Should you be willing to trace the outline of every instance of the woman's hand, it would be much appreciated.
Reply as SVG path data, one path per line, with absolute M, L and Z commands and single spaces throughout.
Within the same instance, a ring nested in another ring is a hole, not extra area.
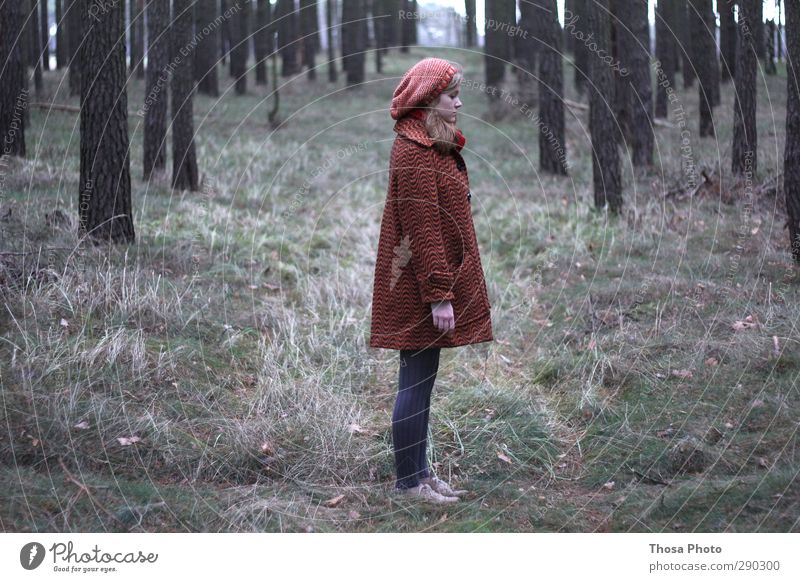
M 454 331 L 454 315 L 452 306 L 450 301 L 431 302 L 431 307 L 434 326 L 440 330 L 452 334 Z

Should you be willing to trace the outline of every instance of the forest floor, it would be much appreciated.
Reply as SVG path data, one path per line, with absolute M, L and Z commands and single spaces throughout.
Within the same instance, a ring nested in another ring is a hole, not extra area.
M 779 185 L 785 127 L 786 73 L 758 78 L 758 171 L 751 181 L 734 180 L 730 172 L 733 90 L 727 83 L 715 113 L 716 139 L 697 137 L 698 89 L 677 87 L 668 125 L 658 125 L 655 163 L 650 170 L 633 169 L 624 149 L 624 212 L 617 217 L 592 208 L 592 174 L 586 98 L 574 93 L 572 66 L 566 65 L 568 178 L 538 172 L 538 137 L 530 84 L 507 70 L 501 117 L 489 116 L 481 54 L 442 50 L 436 54 L 463 63 L 460 126 L 464 130 L 475 222 L 492 308 L 495 341 L 442 352 L 430 417 L 429 458 L 438 475 L 471 492 L 457 505 L 432 507 L 390 496 L 395 479 L 390 425 L 399 365 L 396 351 L 368 349 L 373 269 L 393 137 L 388 105 L 399 76 L 428 50 L 387 57 L 383 75 L 376 75 L 371 53 L 367 82 L 357 91 L 330 84 L 323 65 L 316 80 L 281 78 L 280 127 L 274 131 L 266 119 L 273 102 L 266 87 L 249 85 L 246 96 L 236 96 L 225 70 L 221 98 L 195 97 L 196 144 L 203 185 L 201 192 L 172 192 L 168 175 L 142 181 L 143 80 L 131 80 L 128 93 L 136 244 L 110 248 L 78 246 L 79 115 L 31 106 L 27 158 L 4 160 L 0 207 L 2 234 L 0 377 L 0 529 L 4 531 L 223 531 L 784 532 L 800 530 L 798 277 L 789 260 L 785 207 Z M 48 72 L 38 101 L 77 105 L 61 72 Z

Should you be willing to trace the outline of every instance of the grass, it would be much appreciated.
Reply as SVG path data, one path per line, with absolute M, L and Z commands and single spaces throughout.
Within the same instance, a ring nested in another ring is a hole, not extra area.
M 266 88 L 250 86 L 247 96 L 195 97 L 198 158 L 204 185 L 200 192 L 172 192 L 165 177 L 141 181 L 142 126 L 134 105 L 144 100 L 143 82 L 130 81 L 129 100 L 136 243 L 130 247 L 88 248 L 77 245 L 78 115 L 31 109 L 27 159 L 9 159 L 4 182 L 2 278 L 1 351 L 0 529 L 17 531 L 798 531 L 798 291 L 796 271 L 789 262 L 782 193 L 773 187 L 782 163 L 786 76 L 768 77 L 759 82 L 759 168 L 752 197 L 729 174 L 733 91 L 724 90 L 715 115 L 718 139 L 697 139 L 697 91 L 677 91 L 691 131 L 691 161 L 713 180 L 693 197 L 663 195 L 688 189 L 679 129 L 658 126 L 655 164 L 649 172 L 632 168 L 627 150 L 623 165 L 625 210 L 618 218 L 592 208 L 590 143 L 586 110 L 567 110 L 568 178 L 539 174 L 536 125 L 509 105 L 504 118 L 491 118 L 485 95 L 472 88 L 461 92 L 475 222 L 493 311 L 495 342 L 443 351 L 431 412 L 429 455 L 436 472 L 472 493 L 456 507 L 425 507 L 387 496 L 395 478 L 390 427 L 397 372 L 396 352 L 367 349 L 371 284 L 393 134 L 387 110 L 397 78 L 427 52 L 414 49 L 384 60 L 385 70 L 356 92 L 298 75 L 281 89 L 282 126 L 273 132 L 265 117 L 271 103 Z M 60 72 L 50 72 L 39 100 L 78 104 L 65 93 Z M 481 55 L 442 50 L 440 54 L 463 63 L 467 79 L 483 78 Z M 509 74 L 505 86 L 514 93 L 518 82 Z M 568 80 L 567 98 L 580 101 Z

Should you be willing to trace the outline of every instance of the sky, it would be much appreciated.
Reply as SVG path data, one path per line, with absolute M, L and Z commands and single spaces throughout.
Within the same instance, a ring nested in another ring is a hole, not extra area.
M 453 7 L 459 15 L 465 15 L 465 4 L 464 0 L 418 0 L 419 10 L 423 10 L 424 5 L 429 4 L 435 4 L 441 6 Z M 484 8 L 485 0 L 476 0 L 476 17 L 479 34 L 483 34 L 484 12 Z M 778 15 L 773 0 L 767 0 L 764 4 L 764 20 L 774 18 Z M 559 18 L 563 25 L 564 0 L 557 0 L 559 13 Z M 650 0 L 650 20 L 654 23 L 654 12 L 655 0 Z

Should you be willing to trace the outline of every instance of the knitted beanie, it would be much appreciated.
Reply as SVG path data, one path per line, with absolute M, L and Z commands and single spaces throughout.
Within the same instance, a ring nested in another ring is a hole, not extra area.
M 456 72 L 456 68 L 449 61 L 439 58 L 430 57 L 421 60 L 409 69 L 403 76 L 394 92 L 390 109 L 391 117 L 396 120 L 402 117 L 416 107 L 423 106 L 433 101 L 449 84 Z

